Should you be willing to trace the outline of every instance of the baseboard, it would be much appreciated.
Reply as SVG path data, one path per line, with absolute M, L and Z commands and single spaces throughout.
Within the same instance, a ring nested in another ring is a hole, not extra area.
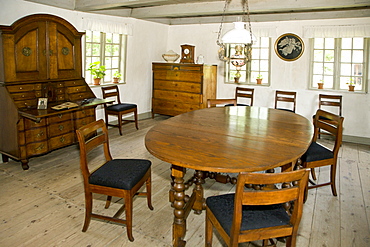
M 355 136 L 343 135 L 343 142 L 347 142 L 361 144 L 370 145 L 370 138 L 364 137 Z

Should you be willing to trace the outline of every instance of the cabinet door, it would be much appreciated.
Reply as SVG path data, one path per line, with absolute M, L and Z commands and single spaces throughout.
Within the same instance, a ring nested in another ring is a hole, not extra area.
M 45 40 L 46 32 L 46 23 L 41 21 L 37 22 L 32 22 L 19 28 L 16 32 L 6 32 L 2 34 L 3 43 L 3 47 L 5 66 L 4 70 L 5 81 L 9 82 L 25 80 L 38 80 L 47 79 L 47 67 L 46 44 Z
M 81 43 L 79 34 L 76 36 L 72 31 L 63 25 L 59 23 L 54 22 L 50 22 L 48 26 L 49 53 L 49 72 L 50 70 L 49 79 L 61 79 L 76 78 L 81 77 L 82 66 L 81 63 Z

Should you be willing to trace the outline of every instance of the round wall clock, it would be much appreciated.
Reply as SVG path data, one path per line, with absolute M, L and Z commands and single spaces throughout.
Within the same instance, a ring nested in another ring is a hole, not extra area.
M 180 63 L 194 63 L 194 56 L 195 46 L 189 45 L 181 45 L 182 50 L 181 54 L 181 58 Z

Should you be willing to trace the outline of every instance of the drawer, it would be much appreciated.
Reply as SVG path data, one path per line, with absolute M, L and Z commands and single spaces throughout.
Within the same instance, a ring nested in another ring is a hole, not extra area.
M 11 85 L 7 86 L 7 88 L 10 93 L 17 92 L 26 92 L 38 90 L 41 90 L 41 84 L 24 84 L 20 85 Z
M 154 62 L 153 66 L 153 70 L 171 70 L 190 71 L 202 71 L 203 69 L 203 65 L 189 64 L 180 64 L 176 63 L 176 64 L 167 63 L 159 64 L 161 63 L 155 64 Z
M 191 111 L 201 109 L 201 106 L 198 104 L 188 104 L 186 103 L 169 101 L 164 99 L 153 99 L 152 104 L 153 109 L 153 113 L 156 113 L 165 115 L 174 116 Z
M 42 117 L 40 122 L 36 122 L 29 119 L 24 118 L 24 122 L 25 130 L 27 130 L 33 128 L 37 128 L 41 127 L 46 126 L 46 120 L 47 119 L 43 118 Z
M 95 116 L 91 117 L 88 117 L 80 119 L 76 119 L 75 122 L 75 129 L 78 129 L 83 126 L 87 125 L 87 124 L 95 121 Z
M 48 145 L 47 141 L 42 141 L 44 142 L 39 142 L 31 143 L 26 145 L 26 150 L 28 158 L 30 156 L 32 156 L 42 154 L 48 152 Z
M 159 71 L 154 71 L 154 80 L 170 80 L 177 81 L 196 82 L 201 83 L 203 78 L 203 74 L 198 72 L 184 71 L 173 71 L 157 70 Z
M 16 93 L 12 93 L 11 95 L 12 97 L 15 101 L 20 100 L 33 99 L 42 97 L 41 96 L 41 91 L 32 91 L 30 92 Z
M 154 89 L 158 89 L 172 91 L 180 91 L 185 92 L 196 93 L 200 94 L 202 92 L 201 85 L 200 83 L 193 83 L 178 81 L 154 80 Z
M 51 150 L 52 150 L 66 146 L 74 143 L 74 138 L 75 140 L 74 133 L 69 133 L 67 134 L 61 135 L 54 137 L 53 137 L 49 139 L 49 146 Z
M 153 93 L 153 98 L 158 99 L 165 99 L 169 101 L 182 102 L 184 102 L 194 104 L 200 104 L 202 100 L 202 94 L 198 94 L 182 92 L 171 91 L 161 90 L 154 90 Z
M 27 130 L 25 132 L 25 140 L 26 144 L 30 143 L 43 141 L 47 139 L 47 134 L 46 127 L 41 127 L 39 128 Z
M 86 86 L 77 86 L 75 87 L 66 87 L 66 90 L 65 90 L 67 94 L 78 93 L 85 92 L 86 90 Z
M 63 88 L 64 86 L 64 82 L 57 82 L 56 87 L 59 88 Z
M 73 125 L 71 120 L 69 121 L 61 122 L 49 125 L 48 128 L 49 137 L 57 136 L 58 135 L 65 134 L 71 132 L 73 133 Z
M 78 93 L 68 94 L 67 93 L 66 98 L 68 98 L 68 101 L 77 101 L 90 98 L 94 97 L 94 95 L 93 95 L 89 92 L 82 92 L 84 93 Z
M 74 80 L 72 81 L 64 81 L 64 86 L 67 87 L 71 87 L 84 85 L 86 84 L 82 81 L 78 80 Z
M 61 95 L 57 95 L 57 101 L 65 101 L 65 97 L 64 94 L 59 94 Z
M 62 122 L 67 120 L 71 120 L 72 119 L 72 115 L 69 111 L 69 113 L 61 113 L 54 116 L 48 118 L 48 124 L 50 125 L 57 122 Z
M 37 103 L 37 98 L 33 98 L 35 99 L 19 100 L 14 101 L 15 104 L 17 108 L 21 109 L 23 108 L 36 107 L 38 102 Z
M 95 116 L 95 108 L 88 108 L 81 110 L 77 111 L 73 114 L 75 114 L 75 119 L 78 119 L 88 117 Z

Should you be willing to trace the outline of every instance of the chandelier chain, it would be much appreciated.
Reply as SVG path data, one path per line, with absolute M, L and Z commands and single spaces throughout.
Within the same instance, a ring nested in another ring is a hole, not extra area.
M 253 38 L 251 24 L 250 18 L 250 14 L 248 0 L 243 0 L 243 11 L 245 14 L 245 8 L 247 9 L 247 13 L 248 21 L 249 29 L 251 41 L 251 45 L 253 45 Z
M 230 0 L 225 0 L 225 4 L 224 7 L 221 21 L 218 33 L 217 41 L 217 45 L 221 46 L 219 45 L 221 45 L 220 41 L 221 31 L 222 33 L 222 28 L 225 16 L 226 10 L 228 9 L 229 3 L 232 1 Z

